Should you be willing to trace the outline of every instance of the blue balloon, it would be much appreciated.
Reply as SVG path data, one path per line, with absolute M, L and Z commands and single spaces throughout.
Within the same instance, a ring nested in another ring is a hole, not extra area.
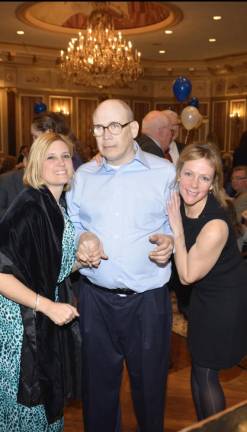
M 38 102 L 34 104 L 34 112 L 37 113 L 41 113 L 47 111 L 47 106 L 42 102 Z
M 188 104 L 189 106 L 193 106 L 197 108 L 199 107 L 199 101 L 197 97 L 193 97 L 189 100 Z
M 188 97 L 192 89 L 192 86 L 190 80 L 185 77 L 181 76 L 175 80 L 175 81 L 173 85 L 173 91 L 175 96 L 177 100 L 181 102 L 185 101 Z

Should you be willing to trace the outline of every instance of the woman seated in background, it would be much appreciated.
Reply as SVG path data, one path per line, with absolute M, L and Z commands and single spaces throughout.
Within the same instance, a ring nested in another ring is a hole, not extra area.
M 243 240 L 242 251 L 242 255 L 245 260 L 247 260 L 247 208 L 246 210 L 242 212 L 242 224 L 244 227 Z
M 209 144 L 193 145 L 185 146 L 180 156 L 177 166 L 177 180 L 179 188 L 179 193 L 173 192 L 168 207 L 168 213 L 171 227 L 174 233 L 175 249 L 175 260 L 180 279 L 183 284 L 192 284 L 192 290 L 188 321 L 188 341 L 192 359 L 192 370 L 191 377 L 192 393 L 198 419 L 199 421 L 225 409 L 225 398 L 219 379 L 219 370 L 223 368 L 229 368 L 237 364 L 247 352 L 247 291 L 246 287 L 247 275 L 247 267 L 238 250 L 235 233 L 228 216 L 223 183 L 223 175 L 220 155 L 215 147 Z
M 29 147 L 26 145 L 22 145 L 20 149 L 19 154 L 17 158 L 17 164 L 15 168 L 17 169 L 21 169 L 25 167 L 25 159 L 26 161 L 29 153 Z
M 226 152 L 222 154 L 221 158 L 222 162 L 223 174 L 223 186 L 226 192 L 229 197 L 233 197 L 235 193 L 235 192 L 232 187 L 231 180 L 233 164 L 233 158 L 232 153 L 228 152 Z
M 21 192 L 5 213 L 0 223 L 0 395 L 0 432 L 20 432 L 34 431 L 47 432 L 59 432 L 63 430 L 64 383 L 64 370 L 60 327 L 71 322 L 78 314 L 76 308 L 68 303 L 58 302 L 63 293 L 62 282 L 71 271 L 74 264 L 75 247 L 74 242 L 74 228 L 59 201 L 63 190 L 67 189 L 73 174 L 72 157 L 73 145 L 66 137 L 53 133 L 46 133 L 39 136 L 32 145 L 24 177 L 24 182 L 27 188 Z

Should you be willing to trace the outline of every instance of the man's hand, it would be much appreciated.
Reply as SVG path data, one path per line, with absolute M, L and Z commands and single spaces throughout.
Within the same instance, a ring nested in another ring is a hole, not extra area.
M 150 251 L 149 257 L 150 259 L 158 264 L 166 264 L 166 263 L 169 259 L 170 258 L 173 251 L 174 242 L 173 237 L 168 235 L 162 234 L 155 234 L 149 237 L 150 242 L 154 243 L 157 245 L 155 249 L 151 252 Z
M 92 233 L 89 232 L 81 234 L 76 255 L 77 261 L 83 265 L 81 266 L 98 267 L 102 259 L 108 259 L 108 258 L 103 249 L 103 245 L 97 236 Z

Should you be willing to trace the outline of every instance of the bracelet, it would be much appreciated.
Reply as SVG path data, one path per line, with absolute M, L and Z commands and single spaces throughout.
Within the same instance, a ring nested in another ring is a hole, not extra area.
M 40 296 L 37 292 L 36 297 L 34 308 L 33 311 L 35 316 L 36 316 L 37 308 L 39 304 L 39 300 Z

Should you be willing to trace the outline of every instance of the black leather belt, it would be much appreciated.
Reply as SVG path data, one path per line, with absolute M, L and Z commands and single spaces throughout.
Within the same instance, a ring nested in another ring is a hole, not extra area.
M 127 288 L 121 288 L 109 289 L 105 287 L 100 286 L 92 283 L 89 279 L 85 278 L 87 282 L 88 283 L 94 287 L 109 293 L 109 292 L 113 294 L 117 294 L 130 295 L 137 294 L 137 292 L 131 289 Z M 83 275 L 82 278 L 84 278 Z
M 121 294 L 128 295 L 137 294 L 136 291 L 134 291 L 129 288 L 112 288 L 114 289 L 102 287 L 100 285 L 96 285 L 91 282 L 87 278 L 87 282 L 91 283 L 89 284 L 91 285 L 98 289 L 109 293 L 109 292 L 113 294 Z
M 122 294 L 129 295 L 136 294 L 136 291 L 134 291 L 129 288 L 113 288 L 115 289 L 102 288 L 106 291 L 110 291 L 113 294 Z
M 136 294 L 136 292 L 128 288 L 121 288 L 109 289 L 104 287 L 98 286 L 97 286 L 98 288 L 103 290 L 107 292 L 109 292 L 113 294 L 118 294 L 131 295 Z

